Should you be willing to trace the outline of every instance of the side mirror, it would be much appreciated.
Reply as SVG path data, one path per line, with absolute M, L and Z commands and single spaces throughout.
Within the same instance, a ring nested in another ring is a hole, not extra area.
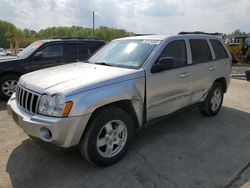
M 166 70 L 167 70 L 173 67 L 174 63 L 174 61 L 172 57 L 163 57 L 161 58 L 160 58 L 158 62 L 153 65 L 151 71 L 153 73 L 160 72 Z
M 34 59 L 37 60 L 41 60 L 43 57 L 43 53 L 41 52 L 37 52 L 36 54 L 35 52 Z

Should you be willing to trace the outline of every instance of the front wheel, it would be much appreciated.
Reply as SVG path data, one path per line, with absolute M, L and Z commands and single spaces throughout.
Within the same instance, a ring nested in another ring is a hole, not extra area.
M 92 117 L 87 129 L 79 145 L 79 149 L 83 157 L 89 162 L 96 165 L 102 166 L 106 166 L 111 165 L 120 160 L 124 155 L 128 149 L 129 145 L 130 145 L 135 132 L 134 128 L 134 124 L 132 119 L 130 115 L 122 109 L 114 107 L 109 107 L 103 109 L 99 111 Z
M 204 115 L 209 116 L 213 116 L 217 114 L 220 110 L 223 102 L 224 94 L 222 85 L 220 83 L 216 82 L 217 83 L 214 83 L 205 100 L 201 105 L 200 108 L 200 110 Z

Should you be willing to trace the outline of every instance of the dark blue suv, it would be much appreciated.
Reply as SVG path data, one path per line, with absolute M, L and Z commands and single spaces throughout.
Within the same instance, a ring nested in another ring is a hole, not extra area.
M 12 94 L 15 90 L 15 87 L 20 76 L 29 72 L 41 69 L 60 65 L 74 62 L 81 61 L 88 59 L 92 54 L 105 44 L 105 42 L 101 40 L 93 39 L 85 39 L 73 38 L 71 39 L 60 39 L 40 40 L 33 43 L 26 48 L 15 56 L 8 56 L 0 57 L 0 98 L 4 99 L 8 99 Z

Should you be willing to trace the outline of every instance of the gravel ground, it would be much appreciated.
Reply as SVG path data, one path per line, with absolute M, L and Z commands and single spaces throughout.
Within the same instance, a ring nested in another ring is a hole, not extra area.
M 64 155 L 55 155 L 41 149 L 34 143 L 18 128 L 7 114 L 5 101 L 0 103 L 0 187 L 32 188 L 47 187 L 80 187 L 84 188 L 89 187 L 93 188 L 98 187 L 106 188 L 119 187 L 133 187 L 140 188 L 144 187 L 193 188 L 242 187 L 249 187 L 250 183 L 248 180 L 250 176 L 249 166 L 250 158 L 250 82 L 233 79 L 228 92 L 225 97 L 224 105 L 220 113 L 215 117 L 210 118 L 202 116 L 197 109 L 179 114 L 153 124 L 138 132 L 132 146 L 126 156 L 118 163 L 110 167 L 104 168 L 95 167 L 90 165 L 83 160 L 78 152 L 74 152 Z
M 250 64 L 237 64 L 233 66 L 232 69 L 232 73 L 245 73 L 246 70 L 250 70 Z

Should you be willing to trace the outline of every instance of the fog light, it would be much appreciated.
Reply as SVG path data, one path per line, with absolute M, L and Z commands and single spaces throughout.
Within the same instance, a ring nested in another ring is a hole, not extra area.
M 42 139 L 46 141 L 50 141 L 52 138 L 52 133 L 48 128 L 44 127 L 43 126 L 40 130 L 40 135 Z

